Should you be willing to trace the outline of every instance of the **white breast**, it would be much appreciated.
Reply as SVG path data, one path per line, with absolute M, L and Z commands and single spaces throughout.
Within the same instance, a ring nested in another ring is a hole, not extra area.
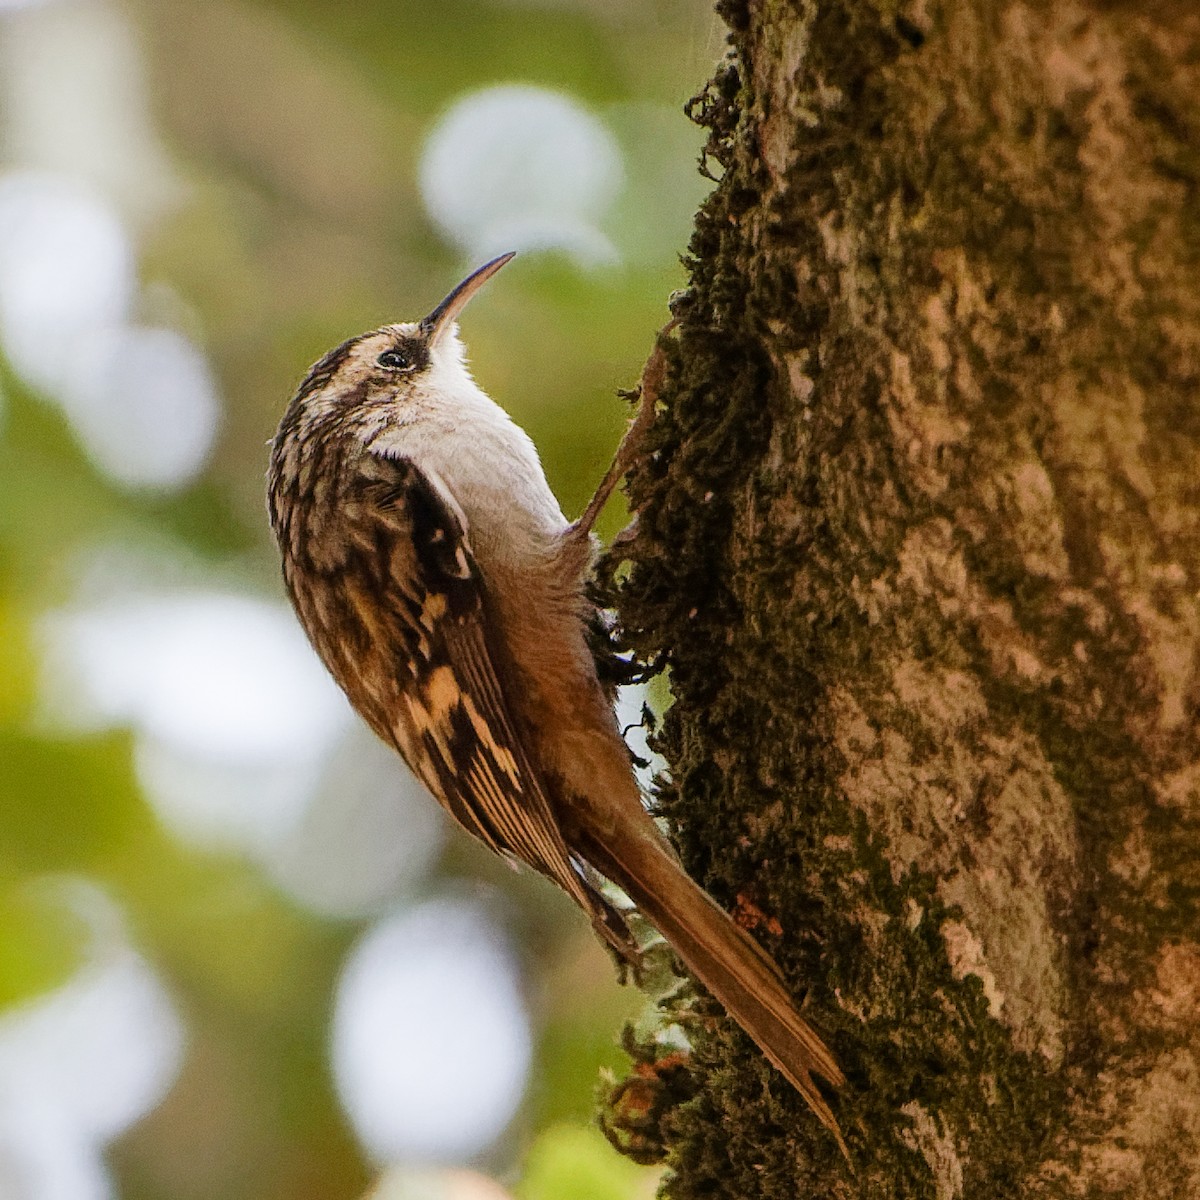
M 380 447 L 411 458 L 420 468 L 437 472 L 466 515 L 473 549 L 482 567 L 531 565 L 554 553 L 567 522 L 547 482 L 536 449 L 528 435 L 474 383 L 461 360 L 459 347 L 453 344 L 439 349 L 417 392 L 408 399 L 398 425 L 378 442 Z

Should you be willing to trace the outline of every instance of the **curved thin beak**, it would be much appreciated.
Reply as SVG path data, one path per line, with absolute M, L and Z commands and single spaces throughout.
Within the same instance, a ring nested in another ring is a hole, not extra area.
M 473 272 L 454 288 L 429 315 L 420 322 L 420 331 L 427 339 L 430 345 L 436 344 L 446 330 L 453 325 L 461 311 L 480 288 L 515 256 L 515 252 L 509 252 L 491 260 Z

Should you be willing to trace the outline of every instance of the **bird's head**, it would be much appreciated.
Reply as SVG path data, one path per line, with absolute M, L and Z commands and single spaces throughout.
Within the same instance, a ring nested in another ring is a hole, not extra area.
M 367 434 L 404 423 L 411 418 L 438 408 L 443 401 L 474 387 L 465 366 L 463 347 L 457 336 L 457 318 L 468 302 L 493 275 L 515 256 L 510 252 L 488 262 L 463 279 L 423 320 L 388 325 L 350 339 L 329 351 L 310 369 L 294 397 L 279 432 L 329 422 Z

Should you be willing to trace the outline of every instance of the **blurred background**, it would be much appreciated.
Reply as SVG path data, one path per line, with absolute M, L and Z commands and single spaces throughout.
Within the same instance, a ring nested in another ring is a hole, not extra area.
M 513 873 L 456 832 L 357 722 L 316 661 L 285 604 L 262 506 L 267 440 L 305 367 L 348 334 L 427 312 L 470 267 L 505 249 L 522 253 L 468 310 L 462 326 L 479 381 L 533 433 L 567 514 L 578 512 L 607 463 L 628 415 L 613 390 L 633 383 L 683 274 L 678 262 L 704 185 L 695 168 L 701 135 L 681 113 L 724 47 L 708 0 L 128 0 L 0 0 L 0 1196 L 5 1200 L 384 1198 L 388 1200 L 612 1200 L 652 1196 L 657 1175 L 617 1157 L 591 1123 L 600 1070 L 625 1070 L 615 1036 L 646 1002 L 622 989 L 582 917 L 546 883 Z

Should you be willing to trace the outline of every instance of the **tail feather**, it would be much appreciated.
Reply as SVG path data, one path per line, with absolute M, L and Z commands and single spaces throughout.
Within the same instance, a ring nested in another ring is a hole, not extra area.
M 836 1118 L 812 1077 L 817 1074 L 836 1087 L 845 1083 L 843 1072 L 821 1038 L 799 1014 L 774 962 L 750 935 L 733 921 L 682 869 L 664 846 L 636 834 L 614 847 L 610 838 L 606 847 L 591 839 L 586 854 L 597 869 L 624 889 L 644 915 L 666 939 L 689 969 L 694 973 L 798 1091 L 825 1126 L 833 1133 L 843 1154 L 848 1155 Z

